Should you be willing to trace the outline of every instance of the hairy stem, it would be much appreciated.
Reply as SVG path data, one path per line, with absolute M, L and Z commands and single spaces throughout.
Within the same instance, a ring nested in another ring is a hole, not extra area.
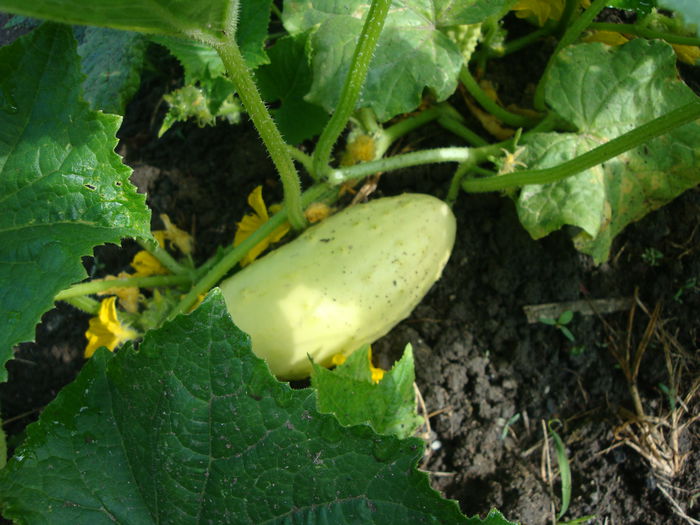
M 334 185 L 341 184 L 348 180 L 365 177 L 378 172 L 391 171 L 419 165 L 444 162 L 456 162 L 461 163 L 469 161 L 476 163 L 482 162 L 489 157 L 498 153 L 502 145 L 496 144 L 475 148 L 468 148 L 452 147 L 432 149 L 408 153 L 367 162 L 344 168 L 335 169 L 329 176 L 329 182 Z
M 154 241 L 140 239 L 136 239 L 137 243 L 159 261 L 160 263 L 174 274 L 183 274 L 190 273 L 191 269 L 187 268 L 176 261 L 166 250 L 162 248 Z
M 489 178 L 463 180 L 462 187 L 466 192 L 480 192 L 499 191 L 531 184 L 546 184 L 558 181 L 591 168 L 672 130 L 678 127 L 700 118 L 700 101 L 694 101 L 655 119 L 577 157 L 554 167 L 536 170 L 525 170 Z
M 313 155 L 313 170 L 316 176 L 321 176 L 329 166 L 332 149 L 354 110 L 367 74 L 374 51 L 383 27 L 392 0 L 373 0 L 367 15 L 353 55 L 348 73 L 335 111 L 320 136 Z
M 284 200 L 285 206 L 288 211 L 288 219 L 293 228 L 300 230 L 306 226 L 306 221 L 301 203 L 301 187 L 300 180 L 287 146 L 262 99 L 233 35 L 227 35 L 226 39 L 214 47 L 221 58 L 243 104 L 265 145 L 279 174 L 284 190 Z
M 471 74 L 467 65 L 462 67 L 459 77 L 461 81 L 467 90 L 482 107 L 487 111 L 504 123 L 513 127 L 530 127 L 535 125 L 539 120 L 512 113 L 499 105 L 485 93 Z
M 63 300 L 102 292 L 111 288 L 132 287 L 149 288 L 187 284 L 191 282 L 190 277 L 185 275 L 168 275 L 164 276 L 130 277 L 129 278 L 109 280 L 97 280 L 76 284 L 60 292 L 55 296 L 54 300 Z

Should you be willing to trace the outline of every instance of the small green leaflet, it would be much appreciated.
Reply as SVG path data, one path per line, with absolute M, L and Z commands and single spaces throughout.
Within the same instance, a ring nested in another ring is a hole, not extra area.
M 81 98 L 82 75 L 74 37 L 69 27 L 47 24 L 0 50 L 0 199 L 3 211 L 0 216 L 0 317 L 3 323 L 0 335 L 0 366 L 12 356 L 12 345 L 33 339 L 35 326 L 41 315 L 52 307 L 54 294 L 86 276 L 80 257 L 91 254 L 93 247 L 107 242 L 118 243 L 123 237 L 149 237 L 150 215 L 143 195 L 138 195 L 129 180 L 131 171 L 114 152 L 121 117 L 92 111 Z M 0 381 L 7 380 L 6 368 L 0 367 Z
M 522 159 L 531 170 L 555 166 L 697 98 L 690 88 L 678 79 L 675 54 L 669 45 L 660 41 L 637 39 L 615 49 L 596 43 L 571 46 L 560 53 L 546 85 L 546 99 L 551 108 L 578 129 L 578 133 L 537 133 L 522 142 L 528 146 Z M 663 205 L 700 182 L 700 171 L 696 168 L 700 162 L 700 124 L 692 123 L 584 172 L 553 184 L 524 186 L 517 200 L 518 213 L 522 223 L 534 238 L 540 238 L 568 223 L 584 230 L 574 239 L 577 249 L 592 256 L 597 263 L 608 258 L 613 239 L 624 227 Z
M 145 525 L 159 523 L 195 524 L 200 523 L 377 523 L 482 523 L 464 518 L 454 501 L 443 500 L 429 487 L 427 475 L 414 468 L 422 452 L 421 441 L 376 435 L 368 426 L 342 427 L 333 416 L 317 413 L 313 390 L 295 390 L 273 378 L 264 362 L 252 355 L 248 337 L 233 326 L 221 295 L 217 289 L 195 311 L 148 333 L 137 351 L 129 344 L 115 354 L 99 349 L 72 384 L 66 387 L 27 431 L 27 439 L 0 473 L 0 506 L 4 516 L 27 524 L 64 523 Z
M 480 22 L 475 15 L 493 14 L 497 9 L 487 7 L 490 2 L 483 0 L 457 4 L 450 0 L 395 0 L 391 6 L 357 107 L 372 107 L 380 121 L 384 122 L 396 115 L 412 111 L 419 105 L 425 88 L 431 89 L 438 100 L 444 100 L 454 92 L 462 62 L 460 50 L 441 30 L 457 25 Z M 362 24 L 370 3 L 366 0 L 352 0 L 345 2 L 330 0 L 286 0 L 284 4 L 283 21 L 286 29 L 293 35 L 314 28 L 311 40 L 311 64 L 314 79 L 306 99 L 332 112 L 337 104 Z M 500 8 L 507 2 L 497 2 L 496 7 Z
M 414 369 L 412 349 L 409 343 L 406 348 L 402 357 L 390 371 L 386 372 L 382 380 L 377 384 L 372 384 L 368 355 L 368 347 L 364 346 L 356 351 L 341 365 L 332 371 L 315 364 L 312 373 L 312 385 L 317 391 L 319 412 L 334 414 L 343 425 L 352 425 L 367 423 L 379 434 L 392 435 L 405 439 L 413 435 L 423 422 L 423 418 L 416 414 L 414 384 Z
M 330 117 L 328 113 L 321 107 L 306 101 L 304 97 L 308 92 L 311 86 L 312 73 L 306 55 L 306 48 L 308 41 L 308 32 L 281 38 L 268 50 L 271 63 L 260 67 L 256 72 L 256 77 L 263 99 L 267 102 L 280 102 L 279 108 L 270 110 L 285 140 L 292 144 L 298 144 L 319 134 Z

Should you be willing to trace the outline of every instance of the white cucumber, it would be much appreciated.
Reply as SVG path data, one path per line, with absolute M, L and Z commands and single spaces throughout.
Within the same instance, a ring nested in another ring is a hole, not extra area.
M 403 194 L 349 207 L 307 230 L 295 240 L 270 253 L 223 282 L 221 286 L 228 309 L 235 324 L 251 336 L 253 353 L 266 360 L 273 374 L 285 379 L 296 379 L 308 376 L 311 370 L 309 356 L 317 363 L 328 366 L 336 353 L 349 354 L 364 344 L 371 343 L 386 333 L 409 314 L 439 277 L 450 255 L 454 242 L 456 225 L 454 215 L 444 202 L 427 194 Z

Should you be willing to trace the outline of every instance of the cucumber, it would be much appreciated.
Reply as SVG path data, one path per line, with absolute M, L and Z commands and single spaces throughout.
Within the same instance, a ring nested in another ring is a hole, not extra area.
M 349 207 L 307 230 L 296 239 L 272 252 L 220 284 L 230 314 L 235 324 L 250 335 L 254 353 L 265 360 L 274 374 L 283 379 L 301 379 L 311 374 L 310 356 L 318 364 L 330 366 L 332 357 L 338 353 L 349 354 L 364 344 L 372 343 L 409 315 L 439 277 L 450 255 L 454 243 L 456 223 L 450 208 L 441 200 L 425 194 L 403 194 Z

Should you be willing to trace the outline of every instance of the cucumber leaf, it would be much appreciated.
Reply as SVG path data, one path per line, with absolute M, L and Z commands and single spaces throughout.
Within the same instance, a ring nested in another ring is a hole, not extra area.
M 390 9 L 381 35 L 357 107 L 371 107 L 381 122 L 399 114 L 412 111 L 419 105 L 425 88 L 431 89 L 438 100 L 444 100 L 454 92 L 463 61 L 459 49 L 441 30 L 457 25 L 481 22 L 479 18 L 496 12 L 509 2 L 488 2 L 484 0 L 457 3 L 452 0 L 396 0 Z M 363 23 L 363 18 L 369 8 L 370 2 L 366 0 L 354 0 L 343 2 L 332 0 L 286 0 L 284 4 L 283 21 L 286 29 L 293 34 L 314 29 L 311 39 L 311 65 L 314 77 L 306 100 L 324 107 L 329 113 L 335 109 Z
M 551 108 L 577 128 L 579 133 L 536 133 L 522 142 L 527 145 L 524 157 L 520 158 L 531 169 L 555 166 L 697 98 L 690 88 L 678 79 L 675 53 L 665 42 L 637 39 L 615 49 L 598 43 L 575 45 L 563 50 L 552 69 L 546 85 L 546 99 Z M 517 198 L 517 208 L 521 222 L 534 238 L 540 238 L 567 224 L 579 227 L 583 231 L 574 239 L 577 249 L 592 256 L 597 263 L 608 259 L 613 238 L 626 226 L 665 204 L 686 190 L 700 183 L 700 172 L 697 168 L 700 158 L 700 124 L 691 123 L 591 169 L 553 184 L 524 186 Z
M 140 72 L 143 64 L 146 41 L 144 37 L 137 33 L 92 27 L 84 28 L 75 27 L 74 31 L 79 42 L 78 53 L 81 57 L 82 70 L 86 76 L 83 85 L 83 96 L 92 109 L 123 116 L 126 105 L 138 89 L 140 82 Z
M 48 523 L 105 524 L 210 523 L 469 523 L 453 501 L 444 500 L 429 487 L 427 476 L 415 468 L 422 451 L 422 442 L 377 435 L 367 426 L 342 427 L 333 416 L 317 413 L 313 390 L 294 390 L 273 378 L 264 362 L 251 354 L 249 338 L 232 324 L 220 292 L 216 289 L 191 315 L 181 316 L 146 335 L 137 352 L 130 343 L 116 354 L 99 349 L 77 377 L 43 412 L 38 422 L 28 427 L 26 440 L 0 473 L 0 507 L 5 517 L 29 524 Z
M 124 237 L 149 237 L 150 212 L 146 209 L 144 196 L 138 194 L 128 179 L 131 171 L 114 152 L 121 117 L 92 111 L 81 98 L 82 75 L 74 37 L 69 27 L 46 24 L 0 50 L 0 201 L 3 209 L 0 218 L 0 318 L 4 321 L 0 334 L 0 365 L 12 357 L 12 345 L 33 339 L 34 327 L 43 313 L 52 307 L 54 294 L 86 276 L 80 257 L 90 254 L 94 246 L 108 242 L 118 243 Z M 0 381 L 7 380 L 6 368 L 0 367 Z
M 306 49 L 308 38 L 308 32 L 297 35 L 280 38 L 268 51 L 272 63 L 261 67 L 256 71 L 256 78 L 264 100 L 271 103 L 279 101 L 279 107 L 270 111 L 286 141 L 292 144 L 298 144 L 319 134 L 329 118 L 329 114 L 321 107 L 306 101 L 304 97 L 311 87 L 311 69 L 307 60 Z
M 10 13 L 23 15 L 70 24 L 108 27 L 147 33 L 169 34 L 174 36 L 187 35 L 191 37 L 198 35 L 208 35 L 216 39 L 223 26 L 229 0 L 210 0 L 206 2 L 189 2 L 177 0 L 132 0 L 126 5 L 120 0 L 0 0 L 0 10 Z
M 423 422 L 423 418 L 416 414 L 414 383 L 414 363 L 411 345 L 407 345 L 402 358 L 384 376 L 376 385 L 372 383 L 368 357 L 368 347 L 363 347 L 352 354 L 347 361 L 332 371 L 314 363 L 311 379 L 312 385 L 317 391 L 317 405 L 320 412 L 334 414 L 343 425 L 352 425 L 367 423 L 379 434 L 392 435 L 405 439 L 413 435 Z

